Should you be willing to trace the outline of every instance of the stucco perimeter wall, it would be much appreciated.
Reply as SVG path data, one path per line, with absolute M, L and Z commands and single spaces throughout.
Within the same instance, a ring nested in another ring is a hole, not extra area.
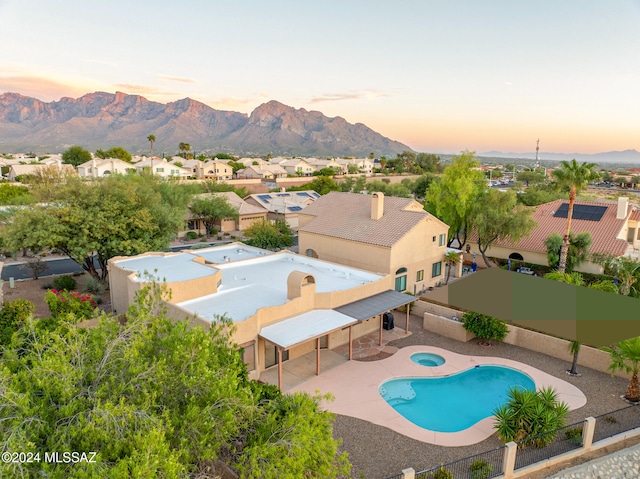
M 453 309 L 423 301 L 416 301 L 411 313 L 423 316 L 423 329 L 453 339 L 465 342 L 473 339 L 473 335 L 465 331 L 462 323 L 449 319 L 455 316 L 461 318 L 463 313 Z M 571 363 L 573 355 L 568 352 L 569 341 L 519 327 L 512 324 L 508 325 L 510 332 L 503 342 L 554 357 Z M 608 369 L 610 362 L 608 353 L 593 347 L 583 345 L 580 350 L 578 358 L 579 365 L 602 372 L 609 373 Z M 629 379 L 631 375 L 618 371 L 615 376 Z
M 142 283 L 132 281 L 130 277 L 135 274 L 120 267 L 112 261 L 123 259 L 127 257 L 117 257 L 110 260 L 108 264 L 110 298 L 113 312 L 117 314 L 122 314 L 126 313 L 130 304 L 133 304 L 136 292 L 142 288 Z

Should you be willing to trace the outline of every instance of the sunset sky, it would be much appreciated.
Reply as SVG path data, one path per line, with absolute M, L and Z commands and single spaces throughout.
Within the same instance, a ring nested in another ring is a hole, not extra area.
M 309 1 L 135 0 L 0 0 L 2 39 L 0 49 L 0 92 L 15 92 L 49 101 L 96 91 L 121 91 L 164 103 L 189 97 L 218 109 L 249 113 L 261 103 L 272 100 L 365 125 L 420 152 L 457 153 L 465 149 L 476 151 L 532 152 L 539 137 L 542 152 L 589 153 L 640 148 L 640 0 L 562 0 L 515 1 L 511 0 Z

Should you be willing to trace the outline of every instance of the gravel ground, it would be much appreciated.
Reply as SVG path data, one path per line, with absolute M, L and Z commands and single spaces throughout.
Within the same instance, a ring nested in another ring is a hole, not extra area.
M 493 449 L 503 445 L 495 435 L 475 445 L 453 448 L 433 445 L 414 440 L 383 427 L 355 418 L 338 415 L 334 427 L 334 436 L 343 440 L 342 449 L 347 451 L 353 465 L 352 478 L 383 479 L 399 473 L 405 468 L 412 467 L 418 471 Z M 502 357 L 528 364 L 573 384 L 587 396 L 587 405 L 570 413 L 567 424 L 576 423 L 590 416 L 596 416 L 628 406 L 620 397 L 626 390 L 627 380 L 579 366 L 580 377 L 572 377 L 564 373 L 571 363 L 518 347 L 500 343 L 488 348 L 482 348 L 474 341 L 463 343 L 423 330 L 421 317 L 411 316 L 410 329 L 413 334 L 408 337 L 391 342 L 390 345 L 400 348 L 413 345 L 426 345 L 444 348 L 461 354 Z M 378 358 L 372 357 L 367 360 L 374 360 Z

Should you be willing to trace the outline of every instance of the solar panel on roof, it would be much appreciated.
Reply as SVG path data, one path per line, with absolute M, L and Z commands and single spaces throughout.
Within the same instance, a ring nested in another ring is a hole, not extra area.
M 262 201 L 267 202 L 271 199 L 271 195 L 265 194 L 261 195 L 256 196 Z
M 306 192 L 298 192 L 296 193 L 298 196 L 305 197 L 311 197 L 311 195 L 310 195 Z
M 298 206 L 291 206 L 287 208 L 291 211 L 298 211 L 302 210 L 302 207 Z
M 578 204 L 574 204 L 572 215 L 572 219 L 594 221 L 600 221 L 607 208 L 606 206 L 599 206 Z M 562 203 L 561 205 L 555 213 L 554 216 L 560 218 L 567 218 L 568 214 L 568 203 Z
M 291 195 L 288 193 L 280 193 L 275 196 L 283 197 L 287 197 Z

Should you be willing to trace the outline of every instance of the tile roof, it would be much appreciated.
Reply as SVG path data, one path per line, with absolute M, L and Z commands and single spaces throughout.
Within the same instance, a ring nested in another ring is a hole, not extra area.
M 428 218 L 439 222 L 441 221 L 427 213 L 419 203 L 412 199 L 392 197 L 384 197 L 384 215 L 378 220 L 371 219 L 371 212 L 372 196 L 368 195 L 352 193 L 331 192 L 317 200 L 306 208 L 301 214 L 315 216 L 309 223 L 299 229 L 300 232 L 305 232 L 387 247 L 392 247 L 412 229 L 422 221 Z
M 571 222 L 571 231 L 576 234 L 586 232 L 591 233 L 592 243 L 590 249 L 590 253 L 606 253 L 618 256 L 624 254 L 628 246 L 626 240 L 616 238 L 623 228 L 633 208 L 630 204 L 625 219 L 616 219 L 618 203 L 600 202 L 584 202 L 580 201 L 575 204 L 607 207 L 606 211 L 600 221 L 581 220 L 573 218 Z M 529 236 L 521 240 L 516 244 L 509 240 L 499 240 L 494 243 L 495 246 L 511 247 L 515 250 L 522 250 L 547 253 L 544 242 L 553 232 L 563 236 L 566 228 L 566 218 L 556 217 L 552 215 L 564 203 L 568 203 L 568 200 L 561 199 L 537 206 L 532 216 L 537 225 Z M 468 240 L 477 242 L 477 235 L 475 231 Z
M 230 192 L 225 192 L 207 193 L 196 195 L 196 197 L 206 198 L 210 196 L 222 197 L 226 199 L 231 206 L 238 210 L 238 215 L 255 214 L 262 214 L 266 213 L 266 209 L 260 206 L 247 203 L 234 192 L 228 191 Z

